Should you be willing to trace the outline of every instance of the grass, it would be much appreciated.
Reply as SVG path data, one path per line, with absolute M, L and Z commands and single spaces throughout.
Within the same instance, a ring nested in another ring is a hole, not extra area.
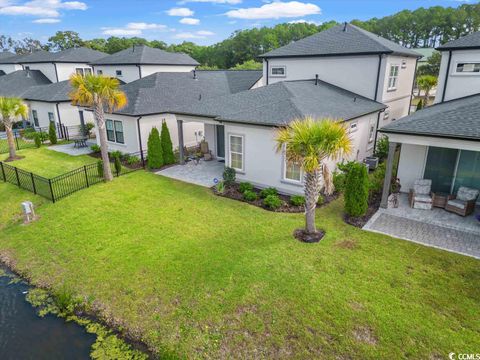
M 12 258 L 20 270 L 28 273 L 34 283 L 69 289 L 101 312 L 108 321 L 125 329 L 163 357 L 216 358 L 352 358 L 443 358 L 450 352 L 479 352 L 475 345 L 480 343 L 480 287 L 480 268 L 477 260 L 360 230 L 343 223 L 341 199 L 318 211 L 317 224 L 326 231 L 326 237 L 318 244 L 304 244 L 292 239 L 293 230 L 303 225 L 303 215 L 274 213 L 214 195 L 207 189 L 139 171 L 79 192 L 56 204 L 44 203 L 37 210 L 40 220 L 26 227 L 11 223 L 0 232 L 0 247 L 4 255 Z M 0 208 L 18 209 L 19 194 L 0 198 Z M 0 184 L 0 194 L 18 190 L 7 184 Z M 1 212 L 3 221 L 16 212 Z

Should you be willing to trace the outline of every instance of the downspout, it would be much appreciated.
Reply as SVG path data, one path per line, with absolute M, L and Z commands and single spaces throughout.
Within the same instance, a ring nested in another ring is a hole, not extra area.
M 265 58 L 266 66 L 266 85 L 270 84 L 269 83 L 269 63 L 267 58 Z
M 382 110 L 378 112 L 376 128 L 375 133 L 374 142 L 374 146 L 373 148 L 375 154 L 377 142 L 378 138 L 378 134 L 379 128 L 380 118 L 381 114 L 385 112 L 385 109 Z
M 142 116 L 141 115 L 138 119 L 137 117 L 137 127 L 139 142 L 139 147 L 142 163 L 143 166 L 145 166 L 145 161 L 143 151 L 142 139 L 141 134 L 140 121 L 142 118 Z
M 408 115 L 410 115 L 411 111 L 411 109 L 413 97 L 414 90 L 417 76 L 418 60 L 419 60 L 417 57 L 416 62 L 414 76 L 412 86 L 411 94 L 410 98 L 410 102 L 408 110 Z
M 58 124 L 62 138 L 65 138 L 61 120 L 59 108 L 59 103 L 56 103 L 56 107 L 58 120 Z
M 444 86 L 442 96 L 442 101 L 440 102 L 444 102 L 445 100 L 446 91 L 447 87 L 449 74 L 451 63 L 452 52 L 453 51 L 449 50 L 449 55 L 447 67 L 445 77 Z
M 53 66 L 54 65 L 56 80 L 57 84 L 59 81 L 58 72 L 56 63 L 52 62 Z
M 141 65 L 137 65 L 139 72 L 139 77 L 141 80 L 142 76 Z
M 372 100 L 377 101 L 378 92 L 380 76 L 382 61 L 382 54 L 379 54 L 379 59 L 377 73 L 376 85 L 374 99 Z

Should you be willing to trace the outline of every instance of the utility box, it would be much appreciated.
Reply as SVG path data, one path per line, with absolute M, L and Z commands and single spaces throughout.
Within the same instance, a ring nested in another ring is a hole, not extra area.
M 25 223 L 29 223 L 30 221 L 34 220 L 35 216 L 34 207 L 33 203 L 30 201 L 25 201 L 21 203 L 21 207 L 24 215 L 25 221 Z
M 368 166 L 369 171 L 370 170 L 374 170 L 378 167 L 379 163 L 379 158 L 377 157 L 366 157 L 364 161 Z

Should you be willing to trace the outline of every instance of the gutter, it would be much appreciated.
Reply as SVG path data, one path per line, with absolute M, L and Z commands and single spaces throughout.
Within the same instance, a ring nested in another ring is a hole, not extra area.
M 57 115 L 58 119 L 58 123 L 59 127 L 62 137 L 64 137 L 65 134 L 63 134 L 63 130 L 60 114 L 59 108 L 59 104 L 58 102 L 54 105 L 56 105 Z
M 142 116 L 141 116 L 137 118 L 137 127 L 139 143 L 139 147 L 142 163 L 144 166 L 145 162 L 143 151 L 143 147 L 141 134 L 140 121 L 142 118 Z
M 57 66 L 55 62 L 52 62 L 52 64 L 54 65 L 56 80 L 57 84 L 59 81 Z
M 414 78 L 413 80 L 411 93 L 410 97 L 410 101 L 408 110 L 408 114 L 409 116 L 411 112 L 411 108 L 413 99 L 413 94 L 416 81 L 417 77 L 418 60 L 420 60 L 417 58 L 415 67 Z
M 375 153 L 377 144 L 378 136 L 379 128 L 380 118 L 381 114 L 385 112 L 385 108 L 378 112 L 377 119 L 375 135 L 374 140 L 374 146 L 373 148 Z
M 445 100 L 446 91 L 448 82 L 449 73 L 451 64 L 452 52 L 453 51 L 449 50 L 449 54 L 447 67 L 445 77 L 444 85 L 441 102 L 443 103 Z
M 448 135 L 436 134 L 422 133 L 418 133 L 398 131 L 391 130 L 385 129 L 387 130 L 380 130 L 380 132 L 385 133 L 414 136 L 427 137 L 429 137 L 447 139 L 456 140 L 473 141 L 480 142 L 480 138 L 472 138 L 456 136 Z
M 377 74 L 376 85 L 374 99 L 372 100 L 377 101 L 378 91 L 380 76 L 382 61 L 382 54 L 379 54 L 378 56 L 379 58 Z
M 270 84 L 269 83 L 269 65 L 268 58 L 265 58 L 266 66 L 266 85 Z
M 139 65 L 135 65 L 138 67 L 139 73 L 139 77 L 141 80 L 142 76 L 141 65 L 137 64 Z

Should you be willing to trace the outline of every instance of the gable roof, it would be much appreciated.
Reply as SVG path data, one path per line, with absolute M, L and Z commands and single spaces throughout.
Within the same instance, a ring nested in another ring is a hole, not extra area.
M 48 63 L 52 62 L 63 63 L 89 63 L 98 59 L 106 56 L 106 54 L 102 52 L 83 47 L 78 48 L 72 48 L 57 52 L 37 51 L 33 53 L 22 56 L 21 58 L 17 60 L 17 63 Z
M 5 59 L 10 58 L 15 56 L 15 54 L 8 51 L 1 51 L 0 54 L 0 59 Z
M 4 74 L 6 73 L 2 70 L 0 70 L 0 76 L 6 75 Z
M 23 94 L 23 98 L 26 100 L 40 101 L 47 102 L 70 102 L 70 99 L 68 95 L 72 89 L 69 80 L 66 80 L 61 82 L 38 86 L 34 86 L 29 89 Z
M 438 47 L 437 46 L 437 50 L 444 50 L 467 49 L 480 49 L 480 31 L 465 36 L 455 40 L 450 41 Z
M 436 137 L 454 138 L 476 140 L 480 140 L 480 94 L 470 96 L 440 103 L 430 106 L 392 123 L 380 129 L 381 132 L 388 133 L 395 133 L 413 135 L 422 135 Z
M 121 87 L 126 94 L 128 99 L 128 105 L 123 109 L 116 111 L 116 113 L 136 116 L 153 114 L 170 113 L 175 113 L 185 105 L 198 100 L 218 97 L 248 89 L 256 83 L 262 76 L 262 71 L 196 71 L 196 80 L 193 72 L 178 72 L 170 73 L 160 72 L 129 83 Z
M 315 85 L 315 80 L 303 80 L 299 81 L 284 81 L 223 97 L 192 102 L 182 108 L 181 113 L 200 115 L 216 118 L 217 120 L 271 126 L 284 126 L 294 119 L 309 116 L 317 118 L 328 118 L 349 120 L 384 109 L 385 105 L 322 81 L 318 81 L 318 85 Z
M 0 56 L 0 64 L 19 64 L 21 59 L 27 55 L 21 54 L 13 54 L 13 56 Z
M 37 70 L 19 70 L 0 77 L 0 96 L 17 97 L 23 98 L 24 94 L 32 87 L 35 86 L 51 84 L 51 82 L 41 71 Z
M 421 57 L 421 55 L 412 50 L 360 28 L 351 24 L 341 24 L 333 27 L 287 45 L 271 51 L 260 56 L 266 58 L 285 57 L 324 56 L 356 55 L 377 54 L 396 54 L 413 57 Z
M 173 53 L 143 45 L 132 47 L 94 61 L 92 61 L 92 65 L 187 65 L 196 66 L 200 64 L 188 55 L 183 53 Z

